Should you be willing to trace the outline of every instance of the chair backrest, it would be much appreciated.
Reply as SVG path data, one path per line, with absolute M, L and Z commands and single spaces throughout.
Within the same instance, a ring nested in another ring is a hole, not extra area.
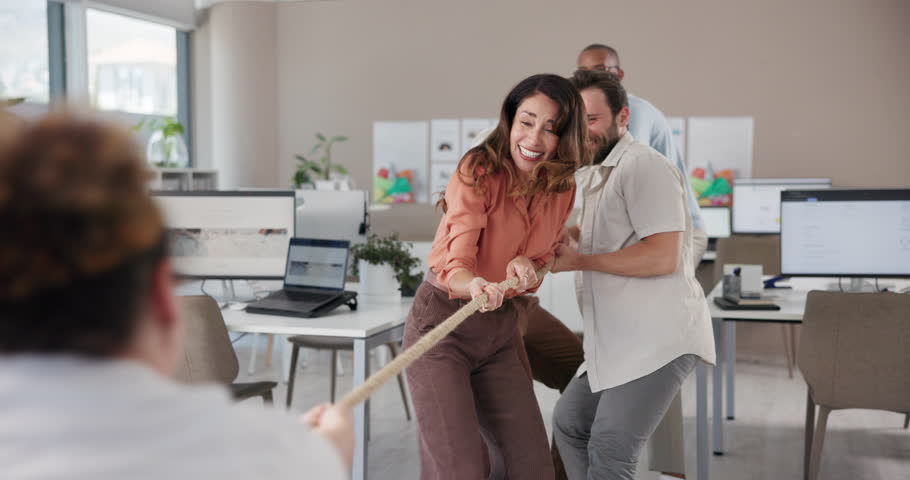
M 863 408 L 910 412 L 910 295 L 893 293 L 853 293 L 814 291 L 808 294 L 799 347 L 798 364 L 811 390 L 816 403 L 831 408 Z
M 216 301 L 208 296 L 178 296 L 178 304 L 185 328 L 185 349 L 174 378 L 187 383 L 204 383 L 213 382 L 229 385 L 238 376 L 239 364 L 220 310 Z
M 763 275 L 777 275 L 780 271 L 780 235 L 734 235 L 726 238 L 717 239 L 717 252 L 714 270 L 714 285 L 723 278 L 723 265 L 732 263 L 739 264 L 755 264 L 762 265 Z

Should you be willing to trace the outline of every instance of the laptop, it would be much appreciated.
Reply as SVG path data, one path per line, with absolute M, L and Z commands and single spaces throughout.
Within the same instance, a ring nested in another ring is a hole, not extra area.
M 258 301 L 252 303 L 246 308 L 246 312 L 305 317 L 312 317 L 325 314 L 343 304 L 347 304 L 356 310 L 356 292 L 345 291 L 344 286 L 348 267 L 350 242 L 346 240 L 332 240 L 305 238 L 291 238 L 289 246 L 283 288 Z

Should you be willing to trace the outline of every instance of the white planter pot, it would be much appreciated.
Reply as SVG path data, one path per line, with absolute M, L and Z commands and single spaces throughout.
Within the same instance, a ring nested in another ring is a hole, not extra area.
M 348 191 L 353 189 L 353 182 L 348 176 L 341 176 L 335 177 L 329 180 L 315 180 L 315 190 L 321 190 Z
M 358 292 L 360 296 L 373 297 L 400 297 L 400 286 L 399 282 L 395 277 L 393 268 L 389 264 L 374 265 L 362 260 L 358 260 L 359 280 L 359 285 Z
M 337 182 L 334 180 L 316 180 L 315 183 L 316 190 L 338 190 L 337 186 Z

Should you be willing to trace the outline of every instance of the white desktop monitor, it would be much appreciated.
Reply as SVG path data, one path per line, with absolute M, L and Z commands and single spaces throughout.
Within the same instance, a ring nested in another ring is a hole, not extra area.
M 703 222 L 708 238 L 725 238 L 731 236 L 731 230 L 730 207 L 701 207 L 700 209 Z
M 792 190 L 781 192 L 781 274 L 787 276 L 871 277 L 910 277 L 910 189 L 859 190 L 853 189 L 833 189 L 829 190 Z
M 360 190 L 337 191 L 333 190 L 296 190 L 297 204 L 296 219 L 296 237 L 329 240 L 348 240 L 352 245 L 366 242 L 367 225 L 367 192 Z
M 830 179 L 824 178 L 772 178 L 770 179 L 735 179 L 733 186 L 733 204 L 732 208 L 733 226 L 733 232 L 740 234 L 780 234 L 780 191 L 795 189 L 807 190 L 812 189 L 826 189 L 831 187 L 832 183 Z
M 295 202 L 293 190 L 277 191 L 162 191 L 152 193 L 163 214 L 165 225 L 168 231 L 170 252 L 175 273 L 181 277 L 219 279 L 283 279 L 289 243 L 295 232 Z

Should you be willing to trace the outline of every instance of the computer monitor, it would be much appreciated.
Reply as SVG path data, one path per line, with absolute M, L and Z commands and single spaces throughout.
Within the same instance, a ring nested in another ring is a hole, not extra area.
M 296 236 L 303 238 L 334 240 L 346 240 L 353 244 L 365 243 L 368 228 L 367 205 L 367 192 L 360 190 L 339 191 L 329 190 L 296 190 L 297 204 Z
M 162 211 L 169 238 L 170 251 L 175 272 L 179 276 L 191 278 L 224 279 L 283 279 L 289 243 L 295 232 L 295 199 L 293 190 L 274 191 L 163 191 L 152 193 Z
M 730 207 L 701 207 L 700 210 L 704 226 L 709 239 L 724 238 L 729 237 L 731 234 Z
M 855 189 L 834 189 L 830 190 L 790 190 L 781 192 L 781 274 L 787 276 L 875 277 L 910 277 L 910 189 L 859 190 Z
M 831 187 L 832 183 L 830 179 L 824 178 L 786 178 L 752 179 L 735 179 L 733 186 L 733 201 L 732 205 L 733 227 L 733 232 L 739 234 L 780 234 L 780 191 L 792 189 L 826 189 Z

